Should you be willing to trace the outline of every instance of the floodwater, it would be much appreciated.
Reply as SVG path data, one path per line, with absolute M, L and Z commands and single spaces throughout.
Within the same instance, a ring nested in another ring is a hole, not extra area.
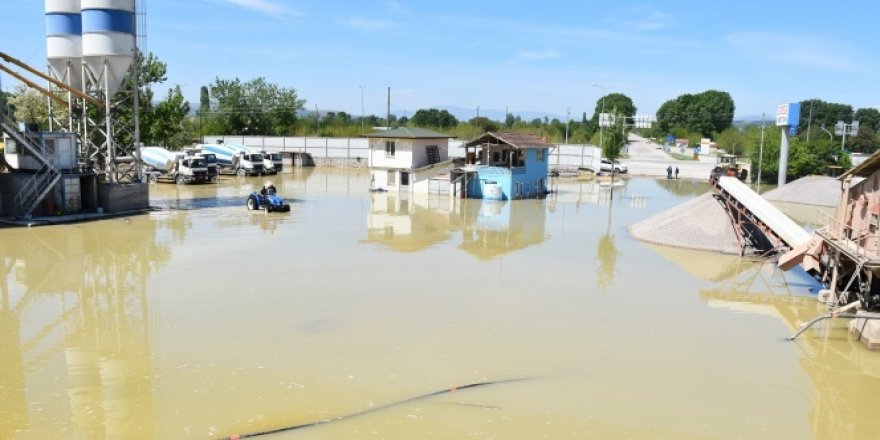
M 216 185 L 151 187 L 151 198 L 159 210 L 141 216 L 62 226 L 0 230 L 0 438 L 29 439 L 61 438 L 116 439 L 216 438 L 315 422 L 378 408 L 360 416 L 259 438 L 479 439 L 594 438 L 878 438 L 880 427 L 875 408 L 880 385 L 880 357 L 849 337 L 841 323 L 818 326 L 795 343 L 784 341 L 799 325 L 824 311 L 814 300 L 815 285 L 808 277 L 724 256 L 645 245 L 628 237 L 625 227 L 708 190 L 703 183 L 632 178 L 613 193 L 590 182 L 562 181 L 549 199 L 488 203 L 422 196 L 409 199 L 368 192 L 369 176 L 363 172 L 307 170 L 271 178 L 291 204 L 291 213 L 248 213 L 243 201 L 263 180 L 229 178 Z M 382 406 L 456 386 L 511 379 L 523 380 L 460 389 L 386 408 Z

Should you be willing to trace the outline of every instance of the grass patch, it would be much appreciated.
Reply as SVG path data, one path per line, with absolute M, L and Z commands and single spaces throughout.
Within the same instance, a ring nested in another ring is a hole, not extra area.
M 692 155 L 683 154 L 670 152 L 671 153 L 667 153 L 674 158 L 674 159 L 682 161 L 693 161 L 695 160 Z

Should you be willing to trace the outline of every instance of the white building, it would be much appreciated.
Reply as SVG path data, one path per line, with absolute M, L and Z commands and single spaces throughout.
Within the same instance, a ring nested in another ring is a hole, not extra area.
M 428 193 L 434 191 L 448 191 L 449 183 L 449 172 L 454 166 L 449 157 L 449 136 L 420 128 L 403 127 L 364 135 L 369 141 L 369 163 L 371 170 L 372 188 L 379 188 L 391 191 Z

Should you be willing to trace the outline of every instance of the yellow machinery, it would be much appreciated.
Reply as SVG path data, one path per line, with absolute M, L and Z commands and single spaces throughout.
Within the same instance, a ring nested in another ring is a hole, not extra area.
M 739 180 L 744 182 L 748 180 L 749 169 L 749 164 L 745 163 L 739 162 L 737 156 L 730 154 L 719 154 L 717 157 L 717 162 L 716 166 L 712 171 L 710 175 L 710 181 L 715 182 L 719 177 L 724 176 L 737 177 Z

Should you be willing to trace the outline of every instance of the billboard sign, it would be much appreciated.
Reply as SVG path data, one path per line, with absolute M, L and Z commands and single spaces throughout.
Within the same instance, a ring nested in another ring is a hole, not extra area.
M 800 112 L 800 103 L 790 103 L 777 106 L 776 125 L 781 127 L 786 126 L 791 127 L 795 127 L 795 131 L 796 133 L 796 128 L 799 124 Z

